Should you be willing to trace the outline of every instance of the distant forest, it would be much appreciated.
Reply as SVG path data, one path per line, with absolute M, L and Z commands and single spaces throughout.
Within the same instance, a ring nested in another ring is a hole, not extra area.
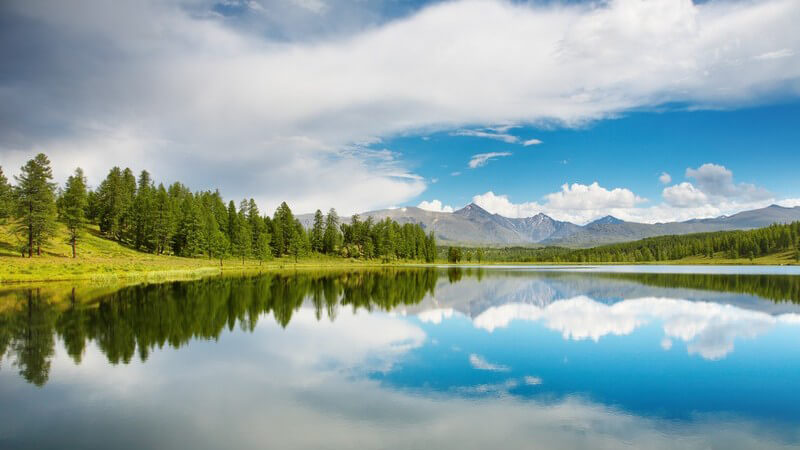
M 312 228 L 306 229 L 297 219 L 284 201 L 271 216 L 262 214 L 253 199 L 243 199 L 238 205 L 232 200 L 226 204 L 218 190 L 193 192 L 184 184 L 176 182 L 168 186 L 156 184 L 145 169 L 136 177 L 130 169 L 112 168 L 97 189 L 89 189 L 83 172 L 79 167 L 61 188 L 53 182 L 52 168 L 46 155 L 40 154 L 23 165 L 19 176 L 15 177 L 16 185 L 11 185 L 0 168 L 0 221 L 11 218 L 20 243 L 20 254 L 30 257 L 41 254 L 41 249 L 55 234 L 57 222 L 62 222 L 68 230 L 68 239 L 76 256 L 83 228 L 88 223 L 96 224 L 103 235 L 140 251 L 189 257 L 205 256 L 220 259 L 231 256 L 264 260 L 274 257 L 291 256 L 296 258 L 314 253 L 364 259 L 433 261 L 436 254 L 436 243 L 432 233 L 426 235 L 421 225 L 401 224 L 390 219 L 374 222 L 370 217 L 363 221 L 355 214 L 349 224 L 341 223 L 335 210 L 331 208 L 326 215 L 317 209 Z
M 800 221 L 787 224 L 775 224 L 765 228 L 743 231 L 727 231 L 681 235 L 659 236 L 631 242 L 607 245 L 584 249 L 571 249 L 559 247 L 529 248 L 518 247 L 500 248 L 469 248 L 453 247 L 440 249 L 440 257 L 451 262 L 469 261 L 482 262 L 492 261 L 517 262 L 591 263 L 602 262 L 634 263 L 681 260 L 688 257 L 727 258 L 733 259 L 742 258 L 754 259 L 760 257 L 794 250 L 795 261 L 800 261 Z

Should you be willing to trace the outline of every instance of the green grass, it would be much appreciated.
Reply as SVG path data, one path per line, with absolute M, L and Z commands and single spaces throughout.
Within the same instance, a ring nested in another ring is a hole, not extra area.
M 270 270 L 356 266 L 372 266 L 380 263 L 321 256 L 301 258 L 296 262 L 291 258 L 278 258 L 263 262 L 252 260 L 226 259 L 221 268 L 218 259 L 211 260 L 207 258 L 187 258 L 163 255 L 155 255 L 134 250 L 112 240 L 103 238 L 95 226 L 88 227 L 78 246 L 78 257 L 73 259 L 66 237 L 66 231 L 60 224 L 57 232 L 48 245 L 42 248 L 42 255 L 24 259 L 17 250 L 19 243 L 10 225 L 0 225 L 0 283 L 10 283 L 44 281 L 89 280 L 95 282 L 116 282 L 128 280 L 143 281 L 159 281 L 197 278 L 220 273 L 253 272 Z
M 42 255 L 24 259 L 17 250 L 20 244 L 10 225 L 0 225 L 0 283 L 85 280 L 99 283 L 144 282 L 191 279 L 223 273 L 257 272 L 262 271 L 387 266 L 377 260 L 367 261 L 320 255 L 302 258 L 296 262 L 293 258 L 278 258 L 263 262 L 252 260 L 226 259 L 221 268 L 218 261 L 205 258 L 187 258 L 145 253 L 134 250 L 102 236 L 96 226 L 88 226 L 78 245 L 78 258 L 72 259 L 65 228 L 60 224 L 56 234 L 42 250 Z M 693 257 L 675 261 L 654 262 L 649 264 L 719 264 L 742 265 L 748 264 L 771 265 L 798 264 L 792 251 L 753 259 L 727 259 L 721 254 L 714 258 Z M 576 265 L 571 263 L 513 263 L 524 265 Z M 493 261 L 482 264 L 507 264 L 502 262 Z M 404 265 L 404 262 L 397 262 L 390 265 Z M 477 263 L 461 263 L 466 266 Z

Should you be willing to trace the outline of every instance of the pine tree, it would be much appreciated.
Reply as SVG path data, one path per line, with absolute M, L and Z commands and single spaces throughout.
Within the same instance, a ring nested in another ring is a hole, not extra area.
M 133 204 L 132 216 L 133 220 L 133 245 L 137 250 L 143 248 L 149 251 L 153 250 L 155 246 L 154 219 L 155 219 L 154 200 L 154 187 L 149 173 L 144 169 L 140 174 L 136 192 Z
M 62 209 L 61 215 L 63 221 L 66 225 L 68 232 L 68 242 L 71 246 L 73 259 L 77 257 L 76 246 L 85 221 L 85 211 L 87 203 L 87 199 L 86 180 L 82 169 L 77 168 L 74 174 L 68 178 L 64 192 L 61 199 Z
M 286 202 L 282 202 L 280 206 L 277 208 L 273 218 L 273 234 L 272 232 L 273 247 L 277 256 L 281 256 L 290 253 L 289 247 L 292 237 L 295 221 L 293 214 Z
M 164 184 L 160 184 L 154 196 L 154 204 L 153 208 L 154 212 L 153 223 L 153 243 L 155 254 L 162 254 L 167 250 L 173 234 L 173 217 L 172 204 L 169 195 L 163 185 Z
M 220 263 L 220 267 L 222 267 L 224 257 L 229 254 L 230 247 L 230 243 L 225 233 L 218 229 L 212 234 L 211 239 L 211 253 L 219 259 Z
M 242 200 L 237 218 L 233 227 L 235 231 L 231 242 L 235 255 L 241 258 L 243 265 L 245 261 L 245 258 L 251 254 L 252 248 L 252 234 L 246 214 L 248 206 L 248 202 L 246 200 Z
M 258 240 L 254 249 L 254 253 L 257 258 L 262 263 L 267 260 L 272 256 L 272 250 L 270 244 L 270 236 L 267 232 L 262 232 L 259 236 Z
M 311 232 L 311 250 L 314 252 L 323 253 L 324 223 L 324 218 L 321 210 L 317 209 L 315 213 L 314 218 L 313 226 Z
M 13 190 L 4 174 L 1 165 L 0 168 L 0 221 L 3 221 L 9 217 L 10 217 L 13 211 Z
M 248 202 L 246 214 L 251 236 L 252 237 L 251 248 L 255 250 L 258 246 L 259 239 L 262 233 L 266 232 L 263 220 L 260 215 L 260 212 L 254 199 L 250 198 Z
M 291 227 L 289 239 L 288 252 L 290 255 L 294 256 L 295 264 L 298 260 L 298 257 L 302 254 L 303 250 L 303 238 L 298 231 L 296 227 Z
M 341 236 L 339 226 L 339 219 L 335 209 L 331 208 L 328 213 L 326 218 L 325 227 L 323 238 L 323 253 L 328 254 L 334 254 L 339 246 L 341 241 Z
M 37 249 L 37 254 L 41 254 L 41 245 L 45 244 L 54 231 L 56 215 L 55 192 L 55 184 L 51 181 L 53 177 L 49 159 L 41 152 L 35 158 L 30 160 L 21 169 L 20 175 L 14 178 L 17 182 L 16 195 L 17 201 L 16 216 L 18 223 L 17 232 L 25 237 L 27 255 L 32 258 L 34 245 Z

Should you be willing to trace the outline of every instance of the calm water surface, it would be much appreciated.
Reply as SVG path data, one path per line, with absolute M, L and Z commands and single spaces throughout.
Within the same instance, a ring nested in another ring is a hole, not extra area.
M 796 269 L 730 268 L 707 270 L 654 266 L 639 268 L 611 266 L 593 269 L 556 268 L 416 269 L 222 278 L 120 288 L 50 285 L 0 290 L 0 449 L 171 449 L 268 448 L 293 449 L 379 448 L 383 449 L 678 448 L 800 448 L 800 275 Z

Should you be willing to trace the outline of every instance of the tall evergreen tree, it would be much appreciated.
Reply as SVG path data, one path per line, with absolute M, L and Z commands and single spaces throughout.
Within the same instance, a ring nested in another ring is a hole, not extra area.
M 153 250 L 155 246 L 154 219 L 155 219 L 154 198 L 154 187 L 149 172 L 143 170 L 140 174 L 133 204 L 132 216 L 133 220 L 133 244 L 136 249 L 145 249 L 149 251 Z
M 295 220 L 292 212 L 286 202 L 282 202 L 280 206 L 277 208 L 273 218 L 273 234 L 272 232 L 273 247 L 278 257 L 289 253 L 289 245 L 292 239 L 293 232 L 295 225 Z
M 252 238 L 251 246 L 252 250 L 257 248 L 259 239 L 262 233 L 266 232 L 265 226 L 256 203 L 251 197 L 247 204 L 246 215 L 248 224 L 250 229 L 250 233 Z
M 310 238 L 311 242 L 311 250 L 314 252 L 323 253 L 324 229 L 324 218 L 321 210 L 317 209 L 314 216 L 314 220 Z
M 68 178 L 61 200 L 62 208 L 61 216 L 63 221 L 66 225 L 68 232 L 68 242 L 71 246 L 73 259 L 77 257 L 76 246 L 85 221 L 85 212 L 87 201 L 86 179 L 81 168 L 77 168 L 74 174 Z
M 124 206 L 122 180 L 122 170 L 118 167 L 113 167 L 99 187 L 97 192 L 98 200 L 98 221 L 101 232 L 115 239 L 120 239 L 122 235 L 120 228 L 121 219 L 124 213 Z
M 162 254 L 168 249 L 173 233 L 174 222 L 173 218 L 172 203 L 168 193 L 163 184 L 160 184 L 154 196 L 154 204 L 153 208 L 154 212 L 153 223 L 153 243 L 155 254 Z
M 3 221 L 9 217 L 10 217 L 13 211 L 13 189 L 4 174 L 1 165 L 0 168 L 0 221 Z
M 41 152 L 35 158 L 28 161 L 21 169 L 20 175 L 14 178 L 17 182 L 16 195 L 17 202 L 16 217 L 18 222 L 17 231 L 27 243 L 25 248 L 30 258 L 33 254 L 34 246 L 37 250 L 37 254 L 41 254 L 41 247 L 54 232 L 56 216 L 55 191 L 55 184 L 51 181 L 53 177 L 49 159 Z
M 339 227 L 339 219 L 335 209 L 331 208 L 328 213 L 326 218 L 325 227 L 323 238 L 323 253 L 328 254 L 334 254 L 337 250 L 341 241 L 341 235 Z

